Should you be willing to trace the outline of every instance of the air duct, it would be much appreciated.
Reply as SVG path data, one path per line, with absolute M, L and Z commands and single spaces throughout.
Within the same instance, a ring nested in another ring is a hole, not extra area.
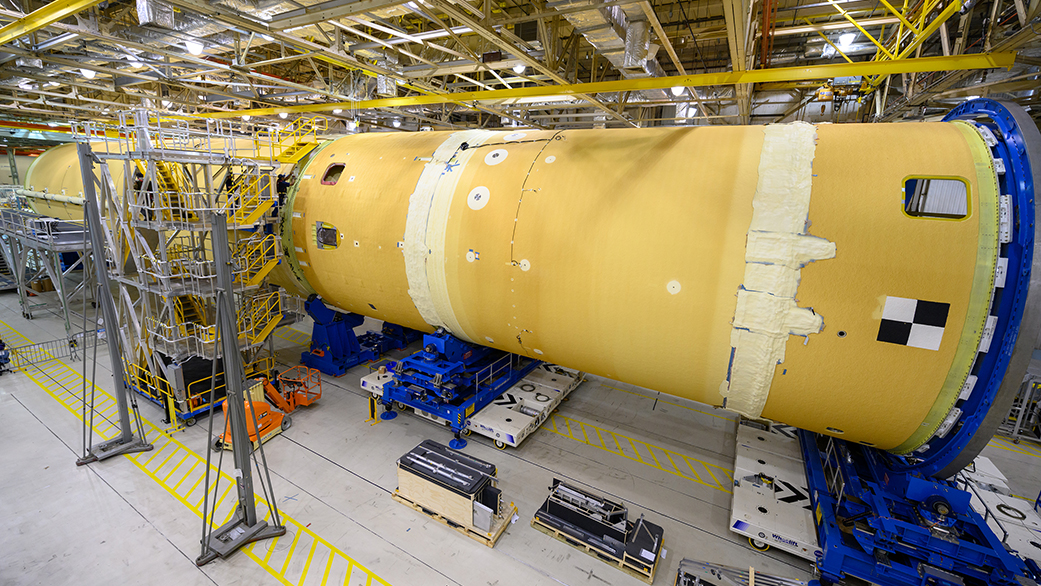
M 584 0 L 558 0 L 547 3 L 547 7 L 559 10 L 581 7 L 589 7 L 589 9 L 563 15 L 587 41 L 619 71 L 624 79 L 662 76 L 663 72 L 656 58 L 657 46 L 650 43 L 649 23 L 638 13 L 627 14 L 622 6 L 601 7 L 591 6 Z M 667 99 L 666 90 L 643 90 L 643 99 Z

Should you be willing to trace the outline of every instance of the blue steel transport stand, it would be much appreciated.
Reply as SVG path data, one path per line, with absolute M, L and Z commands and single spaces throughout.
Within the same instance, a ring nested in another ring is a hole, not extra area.
M 316 294 L 311 294 L 303 306 L 314 321 L 310 350 L 301 354 L 301 363 L 331 376 L 341 376 L 355 366 L 378 359 L 382 354 L 395 349 L 403 349 L 412 342 L 419 339 L 420 333 L 414 330 L 393 324 L 385 324 L 381 333 L 370 332 L 358 338 L 353 329 L 364 322 L 364 316 L 358 314 L 337 312 L 327 307 Z
M 467 443 L 460 435 L 469 417 L 488 405 L 539 365 L 539 361 L 462 341 L 441 330 L 423 337 L 424 349 L 394 364 L 394 379 L 384 386 L 381 401 L 387 410 L 382 419 L 393 419 L 396 415 L 390 410 L 394 403 L 446 420 L 456 436 L 449 444 L 454 449 L 462 449 Z
M 970 496 L 946 479 L 965 467 L 986 444 L 1003 419 L 1023 379 L 1041 321 L 1041 255 L 1033 254 L 1037 237 L 1035 186 L 1041 184 L 1041 134 L 1028 114 L 1018 105 L 979 98 L 956 107 L 944 120 L 972 122 L 993 156 L 999 186 L 999 266 L 1006 265 L 1003 281 L 998 271 L 987 329 L 990 343 L 981 345 L 960 396 L 934 434 L 921 448 L 901 456 L 803 431 L 800 436 L 821 553 L 817 565 L 823 582 L 838 582 L 849 575 L 882 586 L 904 586 L 932 584 L 955 586 L 1034 586 L 1041 571 L 1032 560 L 1024 560 L 1010 552 L 969 504 Z

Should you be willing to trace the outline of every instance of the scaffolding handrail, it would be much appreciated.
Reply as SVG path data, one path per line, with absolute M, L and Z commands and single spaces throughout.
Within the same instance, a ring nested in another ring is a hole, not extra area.
M 92 348 L 99 343 L 105 343 L 105 337 L 99 337 L 97 329 L 74 334 L 70 337 L 31 344 L 9 349 L 12 367 L 17 369 L 24 370 L 29 366 L 34 365 L 38 366 L 49 362 L 63 359 L 78 360 L 80 351 Z

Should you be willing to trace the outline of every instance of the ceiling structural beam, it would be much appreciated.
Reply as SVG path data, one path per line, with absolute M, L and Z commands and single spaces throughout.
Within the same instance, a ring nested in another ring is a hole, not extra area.
M 435 0 L 437 8 L 455 20 L 467 26 L 476 33 L 500 48 L 512 53 L 528 66 L 533 68 L 562 86 L 568 81 L 547 67 L 540 61 L 528 55 L 512 43 L 504 39 L 498 34 L 485 26 L 456 7 L 444 1 Z M 610 116 L 632 127 L 636 126 L 633 122 L 591 95 L 581 94 L 576 94 L 576 96 L 589 102 L 605 112 Z M 499 91 L 513 91 L 512 89 Z
M 797 101 L 776 118 L 773 121 L 773 123 L 781 123 L 787 118 L 801 109 L 814 99 L 815 95 L 815 92 L 809 92 L 809 94 Z
M 732 70 L 736 73 L 744 72 L 748 67 L 748 52 L 749 12 L 750 8 L 746 0 L 723 0 L 724 17 L 726 22 L 727 38 Z M 750 120 L 751 108 L 752 86 L 747 83 L 735 84 L 735 93 L 738 100 L 738 124 L 748 124 Z
M 1015 52 L 996 52 L 992 53 L 905 59 L 893 61 L 869 61 L 741 71 L 691 74 L 685 76 L 653 77 L 553 86 L 538 86 L 498 90 L 404 97 L 247 110 L 239 111 L 234 114 L 214 113 L 203 117 L 230 117 L 243 114 L 255 116 L 275 115 L 283 111 L 291 113 L 331 111 L 336 108 L 353 108 L 360 109 L 428 105 L 459 102 L 471 107 L 477 102 L 524 98 L 535 98 L 561 95 L 575 97 L 585 94 L 662 89 L 678 86 L 696 87 L 827 79 L 837 77 L 883 75 L 917 72 L 962 71 L 1011 67 L 1015 61 Z
M 649 1 L 644 0 L 640 6 L 659 39 L 659 41 L 665 50 L 673 64 L 677 69 L 679 75 L 687 75 L 686 71 Z M 707 109 L 700 96 L 695 88 L 690 88 L 690 91 L 696 102 L 700 112 L 707 114 L 713 113 Z
M 797 35 L 816 32 L 822 32 L 855 28 L 855 25 L 847 21 L 838 21 L 834 22 L 821 23 L 806 25 L 801 25 L 776 28 L 773 33 L 774 36 L 782 36 Z M 856 20 L 863 28 L 899 23 L 899 18 L 892 16 L 885 17 L 865 18 Z
M 14 40 L 46 27 L 67 17 L 99 4 L 104 0 L 54 0 L 46 5 L 0 28 L 0 45 L 4 45 Z
M 271 29 L 282 30 L 311 25 L 331 20 L 359 15 L 371 11 L 403 4 L 406 0 L 327 0 L 327 1 L 274 15 L 269 23 Z
M 950 88 L 970 75 L 973 71 L 964 69 L 954 69 L 934 82 L 927 88 L 917 93 L 911 98 L 905 98 L 897 100 L 884 109 L 882 113 L 876 116 L 876 121 L 891 122 L 899 119 L 904 112 L 911 108 L 923 105 L 937 94 Z M 988 54 L 992 56 L 997 55 L 1015 55 L 1015 50 L 1037 39 L 1039 34 L 1031 27 L 1026 27 L 1006 38 L 994 46 L 994 51 Z M 949 57 L 941 57 L 941 59 L 964 57 L 972 55 L 956 55 Z M 908 60 L 887 63 L 907 63 Z M 1011 67 L 1011 64 L 1003 64 L 1002 67 Z M 889 73 L 902 73 L 897 70 Z

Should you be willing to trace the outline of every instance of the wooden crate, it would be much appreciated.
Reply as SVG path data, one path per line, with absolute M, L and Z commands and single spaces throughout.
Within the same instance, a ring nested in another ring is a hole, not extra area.
M 493 547 L 509 525 L 517 510 L 516 506 L 512 504 L 507 507 L 501 518 L 496 517 L 491 532 L 486 533 L 470 525 L 464 525 L 453 521 L 433 510 L 427 508 L 409 499 L 395 491 L 393 498 L 397 501 L 410 507 L 417 511 L 434 519 L 477 541 L 483 543 L 489 547 Z

